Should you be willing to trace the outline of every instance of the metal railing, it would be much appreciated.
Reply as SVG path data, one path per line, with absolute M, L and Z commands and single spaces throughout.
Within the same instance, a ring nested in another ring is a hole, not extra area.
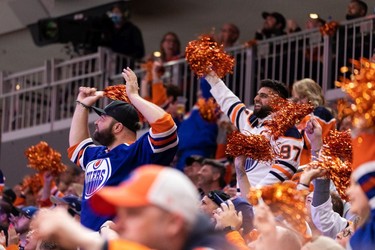
M 352 68 L 349 59 L 363 57 L 370 58 L 374 52 L 374 18 L 364 18 L 342 23 L 334 36 L 323 35 L 318 29 L 309 30 L 257 42 L 255 46 L 249 47 L 242 45 L 227 50 L 236 58 L 232 74 L 228 74 L 224 79 L 229 88 L 233 90 L 245 104 L 250 105 L 256 93 L 260 79 L 269 78 L 282 81 L 290 86 L 295 81 L 306 77 L 312 78 L 321 84 L 324 92 L 334 89 L 334 81 L 341 76 L 348 77 Z M 45 62 L 43 66 L 25 71 L 7 74 L 0 71 L 0 106 L 2 110 L 1 121 L 2 142 L 63 129 L 69 127 L 75 104 L 75 99 L 78 93 L 78 87 L 83 85 L 103 89 L 109 85 L 123 82 L 121 75 L 121 68 L 129 65 L 134 67 L 134 61 L 122 55 L 116 54 L 105 48 L 99 48 L 97 53 L 83 56 L 64 61 L 52 59 Z M 196 94 L 199 89 L 199 80 L 190 69 L 185 60 L 181 59 L 171 62 L 165 63 L 164 82 L 176 84 L 180 87 L 188 101 L 187 106 L 191 107 L 196 101 Z M 339 69 L 344 66 L 349 68 L 349 73 L 341 74 Z M 109 101 L 103 98 L 97 105 L 104 105 Z M 135 72 L 141 77 L 144 72 L 138 68 Z M 336 99 L 338 95 L 330 93 L 330 99 Z M 96 118 L 90 116 L 91 122 Z

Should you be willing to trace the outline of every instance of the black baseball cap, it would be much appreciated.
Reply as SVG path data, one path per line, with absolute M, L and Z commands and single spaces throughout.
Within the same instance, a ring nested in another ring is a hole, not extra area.
M 203 157 L 199 155 L 192 155 L 188 157 L 185 160 L 185 164 L 186 166 L 190 166 L 195 162 L 197 162 L 201 164 L 203 163 L 204 157 Z
M 103 115 L 107 115 L 112 117 L 116 120 L 121 123 L 130 130 L 134 132 L 136 132 L 139 126 L 138 124 L 139 122 L 139 117 L 135 107 L 131 104 L 123 101 L 117 100 L 110 102 L 104 109 L 101 109 L 96 107 L 92 107 L 95 112 L 100 116 Z
M 80 215 L 81 213 L 81 199 L 78 197 L 74 195 L 67 195 L 63 197 L 51 196 L 50 198 L 51 202 L 55 204 L 63 204 L 68 205 L 71 210 L 76 214 Z
M 273 13 L 266 12 L 262 12 L 262 16 L 264 20 L 265 19 L 269 16 L 271 16 L 275 18 L 278 24 L 279 22 L 282 25 L 281 30 L 283 30 L 284 29 L 286 25 L 286 21 L 285 17 L 281 14 L 277 12 L 271 12 Z

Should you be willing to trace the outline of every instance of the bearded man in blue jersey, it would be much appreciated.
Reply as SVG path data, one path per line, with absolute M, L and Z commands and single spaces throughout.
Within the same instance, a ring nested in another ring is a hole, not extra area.
M 73 117 L 70 131 L 68 155 L 71 160 L 85 171 L 85 180 L 82 201 L 81 222 L 85 227 L 98 231 L 103 223 L 113 218 L 100 216 L 94 213 L 88 205 L 88 200 L 98 191 L 105 186 L 116 186 L 127 177 L 130 172 L 141 165 L 153 163 L 166 166 L 170 164 L 173 159 L 177 149 L 178 141 L 175 124 L 171 116 L 158 106 L 142 98 L 138 93 L 138 86 L 136 74 L 129 68 L 125 68 L 122 73 L 126 83 L 126 92 L 131 103 L 120 101 L 113 101 L 103 109 L 92 107 L 94 103 L 103 97 L 103 92 L 87 87 L 80 87 L 77 99 L 77 105 Z M 139 128 L 139 119 L 138 112 L 140 112 L 150 125 L 151 129 L 137 140 L 136 132 Z M 95 131 L 92 139 L 89 134 L 88 123 L 89 113 L 92 109 L 100 116 L 95 122 Z M 95 145 L 94 140 L 100 143 L 102 145 Z

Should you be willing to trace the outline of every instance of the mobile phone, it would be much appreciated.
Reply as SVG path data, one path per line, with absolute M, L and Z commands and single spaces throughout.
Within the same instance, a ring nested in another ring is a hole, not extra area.
M 221 203 L 226 203 L 219 195 L 214 192 L 209 192 L 208 195 L 209 198 L 213 201 L 220 207 L 221 205 Z

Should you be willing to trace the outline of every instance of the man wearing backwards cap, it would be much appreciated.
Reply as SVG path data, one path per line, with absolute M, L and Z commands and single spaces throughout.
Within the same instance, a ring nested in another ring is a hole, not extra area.
M 141 165 L 152 163 L 168 166 L 176 153 L 178 141 L 175 124 L 171 116 L 158 106 L 141 98 L 138 93 L 137 77 L 131 69 L 127 68 L 123 70 L 122 74 L 126 82 L 126 92 L 131 103 L 120 101 L 113 101 L 103 109 L 91 106 L 103 96 L 103 92 L 98 91 L 94 88 L 80 87 L 77 99 L 77 105 L 74 113 L 70 130 L 68 156 L 74 163 L 85 171 L 85 180 L 82 198 L 81 223 L 92 230 L 98 231 L 104 222 L 113 218 L 112 216 L 97 216 L 88 205 L 88 200 L 99 190 L 105 186 L 117 186 L 134 169 Z M 150 131 L 136 140 L 136 132 L 139 120 L 137 109 L 151 125 Z M 100 116 L 95 123 L 95 130 L 91 139 L 88 128 L 88 116 L 91 108 Z M 96 146 L 93 140 L 98 142 L 103 146 Z
M 42 211 L 34 221 L 39 238 L 47 238 L 52 235 L 59 239 L 64 239 L 61 243 L 77 245 L 85 249 L 144 249 L 171 250 L 206 249 L 229 250 L 236 249 L 227 242 L 224 235 L 214 231 L 207 218 L 200 214 L 198 205 L 199 195 L 193 183 L 182 173 L 176 169 L 154 165 L 146 165 L 135 170 L 130 177 L 117 187 L 105 187 L 96 193 L 89 202 L 95 211 L 101 214 L 116 214 L 115 228 L 120 239 L 107 241 L 92 234 L 75 222 L 59 209 Z
M 284 31 L 286 25 L 286 21 L 283 15 L 277 12 L 270 13 L 266 12 L 261 13 L 264 20 L 263 27 L 263 28 L 255 33 L 255 39 L 260 40 L 262 40 L 277 36 L 285 35 L 286 34 Z

